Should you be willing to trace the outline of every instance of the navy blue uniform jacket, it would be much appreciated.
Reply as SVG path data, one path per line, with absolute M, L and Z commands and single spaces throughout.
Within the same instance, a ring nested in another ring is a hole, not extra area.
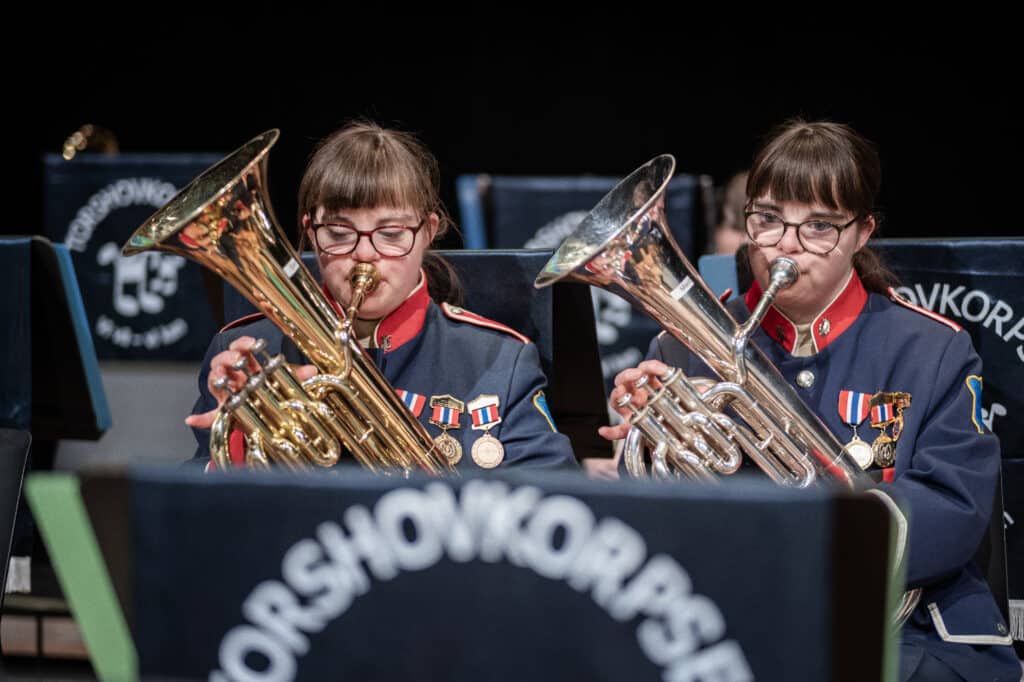
M 374 333 L 376 348 L 368 351 L 394 390 L 406 391 L 411 408 L 432 437 L 440 434 L 442 429 L 430 423 L 431 414 L 430 397 L 448 394 L 465 404 L 481 395 L 498 395 L 498 414 L 502 421 L 489 430 L 504 445 L 504 459 L 499 466 L 577 467 L 568 437 L 558 433 L 544 401 L 545 378 L 540 367 L 538 350 L 530 340 L 507 327 L 455 307 L 433 304 L 428 294 L 424 279 L 405 302 L 379 323 Z M 210 360 L 241 335 L 267 339 L 270 354 L 282 352 L 290 363 L 309 364 L 294 345 L 276 326 L 258 314 L 231 325 L 215 336 L 208 350 L 198 382 L 200 396 L 193 409 L 193 415 L 215 408 L 217 400 L 208 392 L 207 381 Z M 468 404 L 459 417 L 459 428 L 449 428 L 448 434 L 460 441 L 464 452 L 457 468 L 479 469 L 471 457 L 471 447 L 485 431 L 473 429 Z M 195 430 L 198 443 L 197 460 L 208 460 L 209 430 Z
M 855 273 L 845 289 L 811 324 L 816 353 L 808 357 L 791 356 L 797 327 L 773 307 L 752 339 L 842 443 L 851 441 L 853 429 L 842 421 L 837 405 L 841 389 L 871 394 L 884 390 L 911 393 L 911 406 L 903 411 L 904 428 L 897 442 L 895 465 L 885 476 L 879 490 L 891 488 L 909 513 L 909 555 L 906 575 L 908 588 L 923 587 L 920 605 L 903 628 L 902 639 L 932 653 L 970 680 L 1020 680 L 1021 673 L 1004 620 L 982 575 L 972 559 L 989 525 L 1000 459 L 998 439 L 984 428 L 981 418 L 981 364 L 968 334 L 950 321 L 897 299 L 867 292 Z M 653 340 L 648 356 L 684 369 L 690 376 L 715 376 L 675 338 L 662 334 Z M 762 294 L 756 283 L 744 298 L 734 299 L 728 306 L 736 321 L 745 321 Z M 877 436 L 868 419 L 857 429 L 860 437 L 869 443 Z M 795 383 L 798 373 L 813 372 L 814 383 L 806 388 Z M 901 667 L 914 669 L 916 661 L 903 661 Z

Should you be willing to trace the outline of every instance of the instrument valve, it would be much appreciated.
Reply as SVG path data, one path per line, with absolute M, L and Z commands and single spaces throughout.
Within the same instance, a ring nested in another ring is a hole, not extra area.
M 245 404 L 249 396 L 250 392 L 248 386 L 242 386 L 237 392 L 233 393 L 224 404 L 224 408 L 230 412 L 234 412 Z
M 627 393 L 622 396 L 616 401 L 616 407 L 622 408 L 623 407 L 628 407 L 635 416 L 639 411 L 631 402 L 632 398 L 632 394 Z

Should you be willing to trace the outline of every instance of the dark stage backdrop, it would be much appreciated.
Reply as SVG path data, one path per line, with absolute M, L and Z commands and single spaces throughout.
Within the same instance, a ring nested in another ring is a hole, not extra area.
M 980 45 L 936 34 L 835 33 L 796 27 L 709 36 L 703 26 L 660 27 L 648 16 L 642 32 L 603 33 L 532 23 L 529 31 L 494 32 L 496 20 L 470 8 L 466 19 L 473 28 L 459 34 L 433 34 L 424 26 L 401 29 L 354 16 L 328 18 L 262 1 L 226 17 L 208 17 L 190 27 L 182 12 L 175 18 L 187 28 L 170 36 L 127 32 L 119 40 L 103 40 L 86 31 L 43 38 L 54 67 L 37 66 L 27 55 L 11 55 L 6 114 L 15 118 L 4 139 L 9 180 L 17 189 L 0 222 L 2 233 L 39 233 L 42 209 L 42 153 L 59 151 L 64 138 L 87 121 L 113 130 L 124 152 L 228 152 L 269 127 L 280 127 L 283 134 L 270 159 L 271 196 L 284 226 L 293 227 L 297 184 L 314 141 L 355 115 L 417 131 L 440 158 L 445 202 L 457 219 L 454 183 L 459 173 L 624 175 L 658 153 L 674 153 L 680 172 L 710 175 L 719 186 L 749 162 L 760 139 L 774 124 L 797 114 L 849 122 L 879 144 L 884 165 L 881 207 L 888 218 L 883 236 L 1008 236 L 1020 234 L 1011 184 L 1019 135 L 1010 114 L 1012 41 L 998 39 L 998 27 L 988 27 Z

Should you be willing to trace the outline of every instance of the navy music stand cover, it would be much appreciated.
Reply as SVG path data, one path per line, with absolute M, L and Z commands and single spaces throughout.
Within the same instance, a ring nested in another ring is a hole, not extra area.
M 177 255 L 152 251 L 129 257 L 120 256 L 121 247 L 138 227 L 193 179 L 221 158 L 215 154 L 164 154 L 130 153 L 113 155 L 80 154 L 70 162 L 55 154 L 44 155 L 44 234 L 56 243 L 64 243 L 72 254 L 88 315 L 88 322 L 100 360 L 197 360 L 203 358 L 205 342 L 216 329 L 213 313 L 209 308 L 200 265 Z
M 6 294 L 0 307 L 5 324 L 0 332 L 0 368 L 4 378 L 0 385 L 0 426 L 30 430 L 36 438 L 56 440 L 62 438 L 97 439 L 110 427 L 111 419 L 83 304 L 68 248 L 39 237 L 0 238 L 0 285 Z
M 880 679 L 887 661 L 886 563 L 889 550 L 889 518 L 882 504 L 871 495 L 837 495 L 825 490 L 788 491 L 758 480 L 726 487 L 591 482 L 578 475 L 531 475 L 395 480 L 353 468 L 338 475 L 269 473 L 210 476 L 184 469 L 134 470 L 128 478 L 107 473 L 84 475 L 81 490 L 132 630 L 142 676 L 222 679 L 261 675 L 269 679 L 603 679 L 770 679 Z

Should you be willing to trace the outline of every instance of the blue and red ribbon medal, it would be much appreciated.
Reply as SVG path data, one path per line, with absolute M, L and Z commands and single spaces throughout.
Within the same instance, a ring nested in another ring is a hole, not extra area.
M 459 420 L 465 408 L 465 404 L 452 396 L 447 394 L 438 396 L 431 396 L 430 401 L 432 412 L 429 422 L 442 429 L 442 433 L 435 437 L 434 441 L 439 450 L 448 460 L 452 465 L 456 464 L 461 460 L 463 453 L 462 447 L 458 440 L 447 434 L 449 429 L 460 428 Z
M 896 444 L 902 432 L 903 424 L 903 410 L 911 405 L 911 394 L 903 392 L 878 392 L 870 399 L 871 413 L 871 427 L 880 429 L 880 434 L 871 445 L 875 464 L 883 469 L 893 466 L 895 460 Z M 891 436 L 888 430 L 891 425 Z
M 843 422 L 851 426 L 853 430 L 852 440 L 845 444 L 843 450 L 864 470 L 870 467 L 874 458 L 871 445 L 861 439 L 858 434 L 857 427 L 867 418 L 870 408 L 871 394 L 862 393 L 850 390 L 840 390 L 838 404 L 838 411 Z
M 466 403 L 472 418 L 472 430 L 483 430 L 484 434 L 476 440 L 471 449 L 471 455 L 474 462 L 481 467 L 488 469 L 496 467 L 504 460 L 504 448 L 500 441 L 488 432 L 491 428 L 502 421 L 498 411 L 499 399 L 497 395 L 482 395 Z

